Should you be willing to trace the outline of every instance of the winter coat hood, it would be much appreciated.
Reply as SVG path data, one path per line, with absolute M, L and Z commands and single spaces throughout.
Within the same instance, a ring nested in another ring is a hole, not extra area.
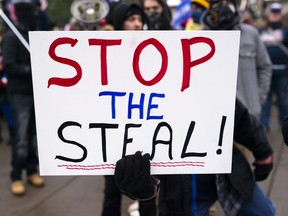
M 137 4 L 133 4 L 119 3 L 118 6 L 117 4 L 113 10 L 112 25 L 113 25 L 115 30 L 123 30 L 123 24 L 126 19 L 130 16 L 134 14 L 138 14 L 141 15 L 143 23 L 144 24 L 148 21 L 144 12 Z

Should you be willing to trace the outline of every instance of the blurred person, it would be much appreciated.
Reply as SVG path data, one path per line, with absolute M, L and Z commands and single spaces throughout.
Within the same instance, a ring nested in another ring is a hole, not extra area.
M 145 25 L 147 24 L 147 17 L 141 7 L 136 4 L 120 2 L 114 5 L 113 4 L 112 12 L 108 15 L 107 20 L 108 23 L 112 24 L 114 30 L 123 30 L 128 31 L 135 30 L 133 31 L 143 30 Z M 121 216 L 121 192 L 117 186 L 115 182 L 114 176 L 104 176 L 105 180 L 104 193 L 104 199 L 102 211 L 102 216 Z M 156 212 L 156 204 L 154 199 L 147 201 L 139 202 L 139 209 L 140 215 L 147 216 L 155 216 Z M 137 208 L 134 213 L 138 213 Z
M 64 30 L 67 31 L 73 31 L 94 30 L 98 31 L 103 30 L 103 31 L 110 30 L 114 30 L 112 25 L 108 23 L 107 24 L 106 18 L 104 18 L 99 21 L 94 23 L 95 24 L 86 25 L 86 26 L 84 25 L 80 22 L 74 17 L 71 17 L 68 23 L 66 25 L 65 23 Z
M 267 178 L 273 167 L 273 151 L 270 145 L 263 129 L 259 121 L 261 109 L 261 102 L 264 101 L 267 93 L 271 75 L 271 65 L 269 57 L 256 29 L 240 22 L 241 18 L 237 10 L 237 6 L 236 1 L 214 1 L 210 1 L 210 5 L 209 9 L 205 11 L 202 18 L 204 29 L 211 30 L 233 30 L 237 29 L 241 30 L 240 53 L 238 80 L 240 75 L 239 84 L 241 88 L 237 90 L 237 97 L 235 117 L 234 141 L 248 148 L 253 154 L 255 158 L 254 168 L 254 177 L 251 172 L 249 164 L 235 143 L 233 150 L 232 174 L 202 175 L 162 175 L 158 176 L 161 182 L 159 200 L 159 216 L 178 215 L 191 215 L 191 213 L 196 211 L 196 215 L 208 215 L 208 210 L 214 203 L 218 199 L 224 210 L 227 215 L 275 215 L 275 207 L 265 195 L 259 186 L 255 181 L 261 181 Z M 197 185 L 196 194 L 194 198 L 195 188 L 192 192 L 192 180 Z M 158 181 L 153 180 L 146 182 L 156 185 Z M 241 104 L 245 102 L 249 105 L 247 111 L 246 106 Z M 192 202 L 196 200 L 196 210 Z M 119 185 L 122 192 L 126 190 Z M 155 192 L 155 186 L 150 191 Z M 133 187 L 132 181 L 129 186 Z M 144 190 L 148 193 L 150 190 Z M 117 175 L 115 171 L 116 180 Z
M 97 29 L 99 31 L 110 31 L 114 30 L 113 26 L 107 22 L 108 21 L 104 18 L 105 19 L 100 20 L 98 24 Z
M 261 108 L 265 101 L 270 87 L 272 72 L 270 58 L 264 44 L 261 40 L 257 29 L 250 25 L 241 22 L 241 17 L 238 11 L 236 0 L 211 0 L 210 9 L 205 11 L 202 19 L 205 30 L 241 30 L 240 41 L 239 59 L 238 66 L 237 89 L 237 98 L 247 107 L 249 112 L 259 120 L 261 116 Z
M 209 7 L 210 4 L 208 0 L 191 0 L 191 17 L 187 22 L 185 26 L 185 30 L 199 30 L 203 28 L 202 24 L 201 23 L 201 18 L 204 13 Z
M 16 17 L 15 12 L 14 5 L 12 1 L 13 0 L 2 0 L 1 3 L 1 7 L 5 15 L 13 22 L 15 22 L 17 18 Z M 4 24 L 5 30 L 10 28 L 8 26 L 5 22 Z
M 257 29 L 250 24 L 244 23 L 241 14 L 238 9 L 237 0 L 211 0 L 209 10 L 206 10 L 202 18 L 203 29 L 210 30 L 240 30 L 240 43 L 237 82 L 237 91 L 236 95 L 237 99 L 247 107 L 249 113 L 253 115 L 260 122 L 262 106 L 264 103 L 268 93 L 272 75 L 271 62 L 265 46 L 261 40 Z M 247 146 L 240 146 L 240 150 L 242 154 L 246 156 L 247 152 Z M 263 193 L 257 184 L 253 188 L 259 188 L 259 194 Z M 271 205 L 268 205 L 270 209 L 271 211 L 272 209 Z M 237 165 L 235 169 L 241 168 Z
M 71 17 L 68 23 L 64 26 L 64 30 L 67 31 L 79 31 L 84 30 L 83 26 L 73 17 Z
M 56 22 L 51 20 L 50 25 L 49 27 L 50 31 L 59 31 L 60 29 L 60 28 L 57 24 Z
M 6 73 L 4 69 L 3 58 L 2 51 L 0 51 L 0 110 L 8 129 L 8 133 L 9 139 L 7 142 L 8 145 L 11 145 L 11 142 L 13 134 L 12 132 L 13 130 L 13 123 L 11 110 L 9 100 L 8 101 L 7 87 L 8 81 Z M 0 125 L 0 142 L 4 141 L 3 140 L 2 135 L 2 125 Z
M 261 41 L 256 28 L 242 22 L 242 17 L 238 11 L 236 0 L 230 1 L 230 8 L 228 7 L 216 8 L 212 10 L 206 10 L 210 8 L 210 3 L 214 4 L 217 0 L 208 1 L 206 0 L 192 0 L 191 4 L 192 16 L 185 26 L 185 30 L 241 30 L 240 48 L 238 68 L 237 91 L 237 96 L 241 101 L 256 118 L 260 120 L 262 106 L 267 96 L 272 75 L 270 59 L 264 45 Z
M 36 7 L 35 10 L 35 12 L 37 16 L 37 30 L 44 31 L 48 31 L 52 30 L 52 27 L 53 23 L 50 18 L 47 11 L 48 5 L 48 4 L 47 0 L 34 0 L 34 3 Z
M 249 8 L 246 8 L 242 13 L 241 18 L 241 22 L 247 24 L 252 25 L 250 26 L 255 26 L 255 24 L 252 13 L 254 12 Z
M 8 128 L 8 133 L 9 139 L 7 143 L 9 146 L 11 143 L 12 135 L 12 131 L 13 123 L 11 111 L 7 93 L 7 84 L 8 82 L 6 73 L 4 69 L 3 57 L 2 50 L 2 43 L 4 31 L 4 26 L 0 26 L 0 45 L 1 43 L 0 52 L 0 110 L 6 124 Z M 4 141 L 3 140 L 2 135 L 2 125 L 0 125 L 0 142 Z
M 117 5 L 121 3 L 121 0 L 119 1 L 113 1 L 109 2 L 109 11 L 107 15 L 102 19 L 99 22 L 97 30 L 101 30 L 108 31 L 114 30 L 114 26 L 112 25 L 112 21 L 114 9 Z
M 121 2 L 114 6 L 113 13 L 111 16 L 110 21 L 115 30 L 143 30 L 145 26 L 146 24 L 147 26 L 147 17 L 141 7 L 136 4 L 129 4 L 122 2 Z
M 137 152 L 133 155 L 129 155 L 117 161 L 115 171 L 115 180 L 117 185 L 124 194 L 133 199 L 154 199 L 159 190 L 159 216 L 188 216 L 192 215 L 201 216 L 207 216 L 209 209 L 217 199 L 220 203 L 224 211 L 227 216 L 247 216 L 251 215 L 256 216 L 271 216 L 275 215 L 275 207 L 263 192 L 255 181 L 261 181 L 267 178 L 273 167 L 273 151 L 266 136 L 265 131 L 259 122 L 253 115 L 249 114 L 247 110 L 239 100 L 236 100 L 234 132 L 234 140 L 244 145 L 251 150 L 255 158 L 254 164 L 255 168 L 253 173 L 245 157 L 244 157 L 234 144 L 233 146 L 232 169 L 232 174 L 202 174 L 196 175 L 196 184 L 193 184 L 193 175 L 166 175 L 150 176 L 150 154 L 141 155 L 141 152 Z M 196 198 L 196 208 L 194 208 L 194 204 Z
M 33 92 L 31 68 L 30 53 L 17 37 L 10 29 L 3 37 L 3 53 L 4 67 L 7 74 L 8 82 L 7 88 L 13 119 L 12 157 L 11 186 L 11 192 L 15 195 L 21 195 L 25 194 L 25 185 L 22 179 L 23 170 L 25 171 L 27 176 L 27 180 L 29 184 L 36 187 L 40 187 L 44 186 L 44 180 L 38 175 L 38 163 L 35 116 Z M 28 31 L 36 30 L 37 22 L 34 3 L 26 1 L 18 1 L 14 1 L 15 12 L 17 19 L 15 26 L 24 39 L 28 42 Z
M 279 125 L 281 125 L 284 119 L 288 114 L 288 28 L 284 24 L 284 10 L 282 4 L 278 3 L 272 3 L 268 8 L 266 19 L 267 19 L 267 25 L 259 29 L 262 41 L 265 43 L 266 47 L 272 62 L 272 78 L 267 99 L 266 98 L 265 102 L 262 107 L 261 121 L 265 128 L 269 130 L 270 117 L 273 98 L 274 94 L 276 101 L 276 106 L 278 110 L 279 116 Z
M 172 20 L 172 14 L 170 9 L 168 5 L 165 0 L 140 0 L 141 7 L 142 7 L 148 18 L 148 29 L 151 30 L 171 30 L 173 29 L 171 24 Z
M 47 0 L 27 0 L 26 2 L 30 2 L 34 4 L 35 6 L 35 11 L 37 22 L 37 30 L 41 30 L 46 31 L 51 30 L 52 21 L 51 21 L 47 11 L 48 5 L 48 4 Z M 14 4 L 20 2 L 24 2 L 26 1 L 24 0 L 2 0 L 1 3 L 1 5 L 6 16 L 13 22 L 17 22 L 17 18 L 15 12 L 15 8 Z M 7 28 L 9 27 L 7 26 L 6 26 Z
M 142 19 L 146 21 L 145 22 L 140 29 L 136 26 L 134 22 L 133 27 L 126 26 L 124 21 L 123 25 L 114 23 L 115 30 L 144 30 L 146 24 L 148 23 L 148 30 L 171 30 L 173 29 L 171 24 L 172 16 L 170 9 L 165 0 L 141 0 L 140 3 L 141 8 L 142 8 L 147 16 L 143 15 Z M 152 216 L 156 214 L 156 200 L 151 200 L 148 202 L 140 202 L 142 203 L 136 202 L 128 207 L 128 212 L 131 216 L 134 215 L 143 215 Z M 112 16 L 119 17 L 113 10 Z M 146 208 L 149 208 L 149 213 L 147 212 Z M 114 21 L 118 22 L 117 17 Z M 120 10 L 116 8 L 117 11 Z M 132 21 L 131 23 L 130 25 L 132 25 Z M 151 210 L 151 206 L 153 206 L 152 208 Z M 121 18 L 120 21 L 121 24 Z

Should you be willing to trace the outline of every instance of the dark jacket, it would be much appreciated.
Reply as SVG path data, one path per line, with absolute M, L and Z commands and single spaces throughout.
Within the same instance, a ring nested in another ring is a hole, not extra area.
M 191 175 L 164 175 L 159 177 L 161 181 L 159 203 L 159 216 L 191 216 L 192 191 L 193 189 L 192 184 Z M 247 110 L 237 99 L 236 103 L 234 129 L 234 140 L 246 147 L 252 152 L 256 160 L 261 160 L 266 158 L 273 154 L 273 150 L 270 146 L 264 130 L 260 123 L 255 118 L 248 114 Z M 232 164 L 232 170 L 231 174 L 220 174 L 226 176 L 233 187 L 244 199 L 249 200 L 252 195 L 252 189 L 254 182 L 253 174 L 248 163 L 243 155 L 234 145 Z M 213 198 L 213 196 L 217 196 L 216 191 L 215 175 L 197 175 L 197 195 L 197 199 Z M 205 191 L 205 183 L 210 186 L 213 185 L 214 189 Z
M 32 79 L 31 69 L 30 54 L 29 52 L 16 35 L 10 30 L 3 36 L 3 47 L 2 51 L 3 53 L 4 69 L 7 74 L 8 82 L 8 93 L 19 94 L 33 94 Z M 36 29 L 37 19 L 35 12 L 35 5 L 31 3 L 21 2 L 14 4 L 15 12 L 17 19 L 17 23 L 15 23 L 15 26 L 24 39 L 28 42 L 28 32 Z
M 272 63 L 273 75 L 286 75 L 288 71 L 288 28 L 281 28 L 279 25 L 279 28 L 274 29 L 270 28 L 266 29 L 261 29 L 259 30 L 261 39 L 265 44 Z M 282 41 L 278 41 L 278 39 L 274 39 L 274 33 L 275 35 L 277 31 L 278 32 L 284 36 L 281 37 L 283 37 Z M 265 38 L 273 38 L 269 40 L 272 40 L 270 41 Z
M 21 94 L 33 94 L 32 80 L 31 67 L 30 58 L 30 54 L 29 52 L 13 32 L 10 30 L 5 33 L 3 40 L 3 57 L 5 72 L 7 73 L 8 83 L 8 88 L 7 86 L 8 93 Z M 28 31 L 18 26 L 17 28 L 26 41 L 28 41 Z

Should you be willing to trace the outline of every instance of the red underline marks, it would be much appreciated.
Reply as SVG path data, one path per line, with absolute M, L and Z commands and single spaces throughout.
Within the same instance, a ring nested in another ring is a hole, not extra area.
M 182 161 L 184 162 L 151 162 L 151 166 L 156 167 L 175 167 L 184 166 L 182 167 L 187 166 L 195 166 L 204 167 L 205 163 L 206 162 L 188 162 Z
M 107 164 L 91 165 L 85 165 L 69 164 L 66 164 L 62 165 L 56 165 L 59 167 L 65 167 L 66 169 L 73 170 L 98 170 L 111 169 L 115 169 L 115 164 Z
M 64 168 L 71 170 L 98 170 L 111 169 L 115 169 L 115 164 L 104 164 L 90 165 L 86 165 L 68 164 L 63 164 L 61 165 L 57 165 L 57 167 L 61 168 L 65 167 Z M 151 167 L 183 167 L 192 166 L 203 167 L 205 166 L 205 162 L 188 162 L 183 161 L 181 162 L 151 162 Z

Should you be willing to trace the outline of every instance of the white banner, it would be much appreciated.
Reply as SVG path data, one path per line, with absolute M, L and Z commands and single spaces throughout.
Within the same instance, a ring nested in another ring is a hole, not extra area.
M 29 36 L 33 79 L 38 145 L 41 175 L 110 175 L 114 173 L 116 161 L 125 155 L 133 154 L 138 150 L 151 155 L 151 170 L 152 174 L 231 173 L 232 148 L 236 87 L 240 31 L 52 31 L 50 32 L 30 32 Z

